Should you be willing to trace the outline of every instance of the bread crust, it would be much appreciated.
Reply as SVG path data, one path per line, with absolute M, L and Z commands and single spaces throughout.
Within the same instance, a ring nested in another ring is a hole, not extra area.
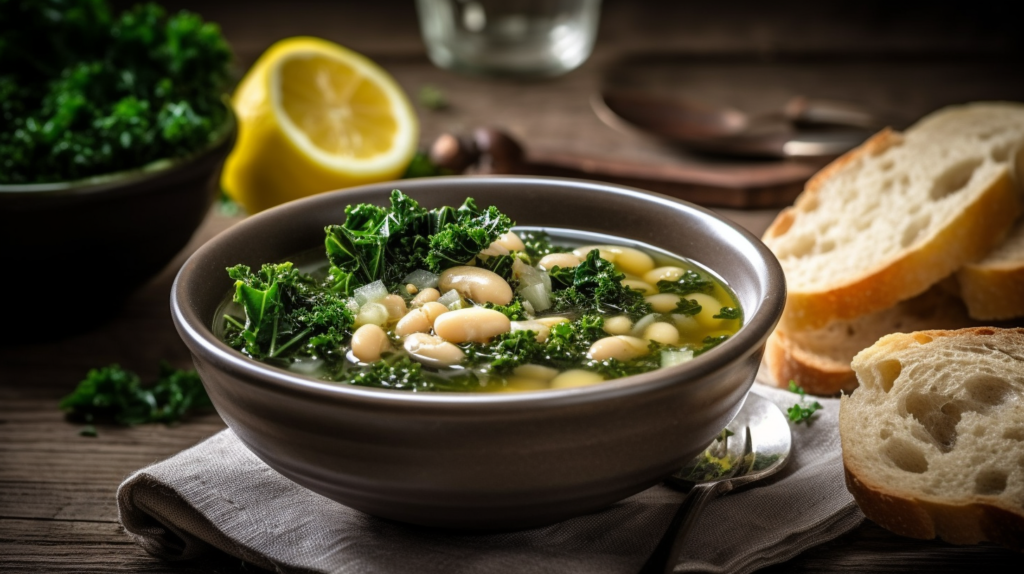
M 1006 505 L 1004 501 L 977 495 L 953 501 L 948 498 L 922 495 L 895 484 L 883 484 L 873 481 L 867 468 L 861 468 L 861 453 L 881 445 L 860 444 L 865 440 L 858 427 L 863 416 L 855 418 L 850 414 L 848 403 L 852 397 L 843 397 L 840 409 L 839 423 L 846 485 L 866 516 L 883 527 L 900 535 L 922 539 L 940 538 L 954 544 L 972 544 L 984 541 L 996 542 L 1019 552 L 1024 552 L 1024 509 Z M 1024 328 L 975 327 L 956 330 L 932 330 L 888 335 L 858 355 L 854 362 L 870 365 L 880 358 L 892 357 L 895 352 L 924 341 L 946 337 L 973 339 L 995 337 L 1016 348 L 1024 349 Z
M 974 503 L 959 505 L 944 503 L 938 501 L 908 497 L 879 485 L 873 485 L 858 476 L 847 460 L 844 443 L 844 466 L 846 485 L 865 516 L 884 528 L 899 535 L 920 539 L 932 539 L 937 537 L 954 544 L 975 544 L 986 541 L 995 542 L 1018 552 L 1024 552 L 1024 515 L 994 505 Z
M 803 349 L 789 338 L 778 328 L 767 340 L 764 361 L 774 384 L 781 388 L 788 388 L 788 382 L 792 381 L 809 393 L 824 396 L 835 395 L 843 391 L 852 391 L 858 384 L 856 376 L 848 363 L 841 363 Z
M 1020 266 L 987 267 L 965 266 L 956 274 L 961 287 L 960 292 L 971 316 L 976 319 L 993 320 L 1001 320 L 1024 316 L 1024 263 Z
M 912 249 L 905 250 L 901 255 L 858 279 L 829 290 L 800 292 L 790 288 L 782 324 L 789 330 L 820 328 L 832 321 L 850 319 L 888 308 L 901 301 L 920 294 L 946 276 L 954 272 L 965 262 L 980 259 L 996 246 L 1021 212 L 1020 200 L 1014 184 L 1008 172 L 1004 171 L 972 204 L 967 206 L 942 230 L 930 241 Z

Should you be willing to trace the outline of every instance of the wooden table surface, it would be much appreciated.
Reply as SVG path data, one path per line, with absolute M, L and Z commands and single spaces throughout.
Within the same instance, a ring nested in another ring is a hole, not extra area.
M 592 116 L 586 98 L 600 83 L 603 69 L 622 55 L 657 50 L 691 58 L 714 53 L 746 54 L 767 60 L 779 52 L 888 54 L 892 53 L 1020 56 L 1021 43 L 997 5 L 987 6 L 989 17 L 979 20 L 941 12 L 924 18 L 919 12 L 862 2 L 788 3 L 770 8 L 758 3 L 725 6 L 607 1 L 595 56 L 580 69 L 556 80 L 520 83 L 461 77 L 433 68 L 423 55 L 412 2 L 349 3 L 296 0 L 288 3 L 250 2 L 244 11 L 227 2 L 183 4 L 221 24 L 244 70 L 274 39 L 301 34 L 323 36 L 364 52 L 385 66 L 412 95 L 427 83 L 442 89 L 452 106 L 440 113 L 419 107 L 425 144 L 442 132 L 487 124 L 506 127 L 534 149 L 627 155 L 650 162 L 675 161 L 678 151 L 609 129 Z M 117 362 L 151 380 L 161 359 L 188 368 L 191 359 L 171 324 L 168 301 L 171 282 L 178 267 L 195 247 L 240 219 L 213 209 L 188 248 L 105 324 L 86 334 L 61 341 L 0 347 L 0 572 L 250 572 L 259 570 L 228 556 L 178 564 L 155 559 L 130 542 L 118 524 L 114 495 L 117 485 L 133 470 L 170 456 L 225 427 L 216 414 L 203 415 L 176 426 L 147 425 L 133 428 L 100 427 L 97 439 L 78 436 L 79 425 L 66 422 L 56 403 L 92 368 Z M 958 547 L 939 542 L 904 539 L 866 522 L 859 529 L 767 570 L 782 572 L 954 572 L 973 568 L 986 573 L 1024 571 L 1024 556 L 989 545 Z M 720 212 L 759 234 L 774 216 L 774 210 Z

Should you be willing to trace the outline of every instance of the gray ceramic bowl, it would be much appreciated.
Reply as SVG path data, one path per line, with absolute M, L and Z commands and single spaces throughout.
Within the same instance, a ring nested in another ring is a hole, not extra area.
M 171 292 L 172 315 L 217 410 L 242 441 L 267 464 L 295 482 L 339 502 L 374 515 L 422 525 L 478 529 L 511 529 L 545 524 L 593 511 L 647 488 L 702 450 L 739 410 L 755 376 L 766 339 L 781 315 L 785 299 L 784 275 L 775 257 L 751 234 L 695 205 L 624 187 L 566 179 L 519 177 L 457 177 L 420 179 L 366 186 L 291 202 L 249 218 L 204 245 L 183 265 Z M 738 295 L 747 322 L 731 340 L 683 365 L 582 388 L 501 394 L 413 393 L 324 383 L 250 360 L 218 340 L 211 328 L 218 307 L 233 288 L 224 268 L 240 263 L 255 267 L 264 262 L 278 261 L 323 244 L 323 226 L 342 222 L 347 204 L 370 202 L 384 206 L 391 188 L 399 187 L 427 207 L 459 204 L 469 195 L 481 206 L 496 205 L 520 225 L 580 229 L 641 241 L 696 261 L 717 272 Z
M 114 315 L 123 300 L 168 264 L 186 244 L 207 213 L 219 187 L 220 166 L 234 145 L 237 124 L 231 114 L 207 147 L 188 157 L 158 161 L 141 168 L 74 181 L 26 185 L 0 185 L 0 238 L 8 281 L 0 281 L 0 300 L 17 303 L 9 305 L 6 320 L 19 328 L 0 330 L 0 341 L 20 342 L 56 338 L 82 331 Z

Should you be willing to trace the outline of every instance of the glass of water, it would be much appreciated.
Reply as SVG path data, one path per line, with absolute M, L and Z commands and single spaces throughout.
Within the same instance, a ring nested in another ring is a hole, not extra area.
M 416 0 L 422 35 L 432 62 L 439 67 L 478 75 L 535 77 L 560 75 L 578 67 L 589 57 L 594 45 L 600 12 L 600 0 Z

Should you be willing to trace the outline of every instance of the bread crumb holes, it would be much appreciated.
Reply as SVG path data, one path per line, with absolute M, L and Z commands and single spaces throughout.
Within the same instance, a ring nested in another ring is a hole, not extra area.
M 974 173 L 983 162 L 981 158 L 971 158 L 959 162 L 948 168 L 940 176 L 936 178 L 929 195 L 931 199 L 937 201 L 954 194 L 959 191 L 965 188 L 973 176 Z
M 1017 441 L 1024 442 L 1024 427 L 1013 427 L 1003 431 L 1002 438 Z
M 903 370 L 903 364 L 895 359 L 888 359 L 890 360 L 880 362 L 875 368 L 875 374 L 878 378 L 878 385 L 881 386 L 883 391 L 888 392 L 892 390 L 892 386 Z
M 892 438 L 886 442 L 883 448 L 883 453 L 893 465 L 902 470 L 917 474 L 925 473 L 928 469 L 928 462 L 923 452 L 918 446 L 900 438 Z
M 900 244 L 904 248 L 910 247 L 922 234 L 929 226 L 931 221 L 931 216 L 927 214 L 914 218 L 904 229 Z
M 979 374 L 972 377 L 965 382 L 964 387 L 969 397 L 974 401 L 980 403 L 981 409 L 994 407 L 999 405 L 1006 401 L 1012 391 L 1009 383 L 1002 379 L 992 375 L 983 374 Z
M 997 495 L 1002 493 L 1006 488 L 1008 475 L 1005 471 L 997 469 L 988 469 L 980 471 L 975 480 L 975 493 L 982 495 Z

